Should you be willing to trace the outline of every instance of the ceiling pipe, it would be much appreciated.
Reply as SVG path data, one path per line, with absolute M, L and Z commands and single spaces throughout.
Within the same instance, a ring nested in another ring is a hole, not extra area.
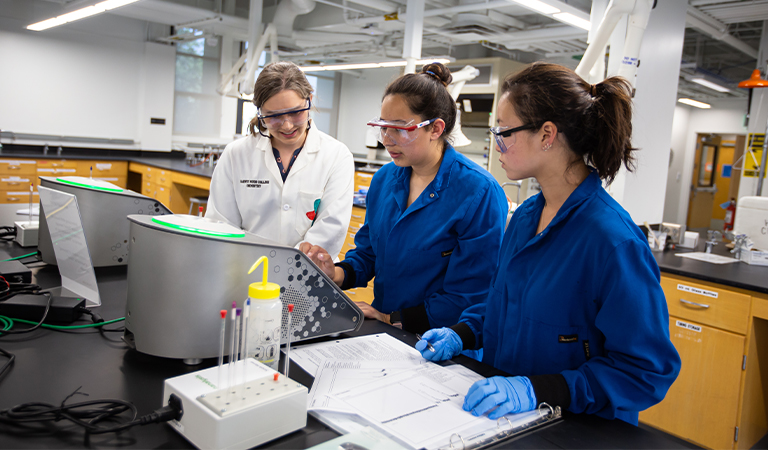
M 479 3 L 443 8 L 425 10 L 423 15 L 425 18 L 464 12 L 495 9 L 503 7 L 508 7 L 512 4 L 506 0 L 494 0 L 486 3 Z M 407 13 L 399 14 L 392 15 L 379 16 L 350 19 L 347 23 L 353 25 L 364 25 L 374 23 L 381 23 L 386 21 L 395 20 L 403 21 L 407 19 Z M 356 0 L 347 0 L 351 2 Z
M 686 18 L 686 24 L 691 27 L 713 38 L 721 41 L 749 56 L 756 59 L 758 55 L 758 50 L 729 34 L 727 30 L 727 27 L 724 23 L 717 27 L 712 25 L 719 22 L 714 17 L 709 16 L 693 7 L 689 6 Z

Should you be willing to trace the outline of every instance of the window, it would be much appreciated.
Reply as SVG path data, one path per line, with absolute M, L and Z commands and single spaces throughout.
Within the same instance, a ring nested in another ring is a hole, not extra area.
M 221 119 L 221 99 L 216 90 L 219 80 L 219 69 L 220 43 L 215 40 L 206 40 L 202 31 L 185 28 L 177 29 L 177 36 L 190 35 L 187 41 L 177 44 L 175 87 L 174 118 L 174 134 L 192 136 L 218 136 Z M 210 45 L 213 41 L 217 45 Z
M 312 124 L 320 130 L 332 136 L 336 135 L 336 126 L 337 116 L 335 107 L 337 94 L 335 91 L 336 86 L 335 75 L 325 76 L 306 75 L 306 76 L 314 91 L 311 112 Z M 252 118 L 256 116 L 256 108 L 250 100 L 239 100 L 238 104 L 236 132 L 244 136 L 248 134 L 248 126 Z M 263 65 L 263 57 L 258 64 Z M 258 79 L 258 71 L 256 76 Z

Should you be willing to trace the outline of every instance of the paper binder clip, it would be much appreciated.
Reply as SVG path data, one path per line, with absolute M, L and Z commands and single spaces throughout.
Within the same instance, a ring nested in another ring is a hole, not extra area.
M 450 447 L 450 448 L 454 449 L 459 447 L 454 447 L 454 437 L 457 437 L 460 441 L 462 445 L 461 450 L 462 448 L 462 450 L 466 448 L 466 445 L 464 439 L 457 433 L 453 433 L 449 439 Z M 457 443 L 458 445 L 458 440 Z

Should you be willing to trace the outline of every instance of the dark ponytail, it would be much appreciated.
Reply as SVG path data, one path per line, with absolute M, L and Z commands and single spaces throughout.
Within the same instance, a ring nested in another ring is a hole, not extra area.
M 388 85 L 382 98 L 392 95 L 401 95 L 411 111 L 423 120 L 429 120 L 433 118 L 441 118 L 445 123 L 445 128 L 441 139 L 449 143 L 449 136 L 455 125 L 456 119 L 456 105 L 447 89 L 452 80 L 451 72 L 442 64 L 438 63 L 425 64 L 420 73 L 408 74 L 401 76 Z
M 554 64 L 537 62 L 517 73 L 508 75 L 502 84 L 502 94 L 507 93 L 515 111 L 524 124 L 532 123 L 540 127 L 547 121 L 553 122 L 564 136 L 571 150 L 588 164 L 596 169 L 599 176 L 609 184 L 613 181 L 622 164 L 631 172 L 636 167 L 633 152 L 637 150 L 631 146 L 632 126 L 631 84 L 621 77 L 612 77 L 595 85 L 590 85 L 570 69 Z

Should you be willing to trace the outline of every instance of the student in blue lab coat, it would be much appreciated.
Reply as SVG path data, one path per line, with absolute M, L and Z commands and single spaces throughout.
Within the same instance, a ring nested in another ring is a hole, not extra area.
M 300 248 L 343 289 L 365 286 L 374 277 L 374 300 L 372 304 L 358 303 L 367 317 L 390 323 L 401 322 L 403 329 L 417 333 L 455 323 L 466 308 L 483 300 L 487 295 L 491 277 L 496 268 L 507 211 L 506 198 L 500 186 L 487 171 L 456 151 L 447 140 L 456 120 L 456 106 L 446 88 L 451 80 L 450 72 L 441 63 L 424 65 L 421 73 L 404 75 L 388 85 L 382 98 L 381 117 L 370 121 L 393 160 L 375 173 L 368 192 L 365 222 L 355 237 L 356 248 L 347 252 L 345 260 L 335 265 L 329 255 L 321 248 L 303 244 Z
M 510 179 L 537 178 L 542 191 L 522 204 L 514 213 L 505 234 L 499 263 L 487 300 L 464 311 L 457 325 L 428 331 L 416 347 L 429 360 L 449 359 L 465 349 L 484 347 L 483 361 L 515 376 L 490 378 L 476 382 L 465 396 L 464 410 L 495 419 L 506 413 L 528 411 L 543 402 L 579 413 L 587 413 L 637 424 L 639 412 L 661 401 L 677 376 L 682 363 L 669 338 L 668 313 L 657 264 L 642 234 L 627 212 L 603 189 L 601 180 L 612 181 L 623 163 L 630 170 L 633 164 L 630 84 L 616 76 L 592 86 L 566 67 L 538 62 L 505 79 L 497 111 L 498 127 L 492 128 L 503 168 Z M 427 349 L 427 341 L 433 344 L 434 352 Z

